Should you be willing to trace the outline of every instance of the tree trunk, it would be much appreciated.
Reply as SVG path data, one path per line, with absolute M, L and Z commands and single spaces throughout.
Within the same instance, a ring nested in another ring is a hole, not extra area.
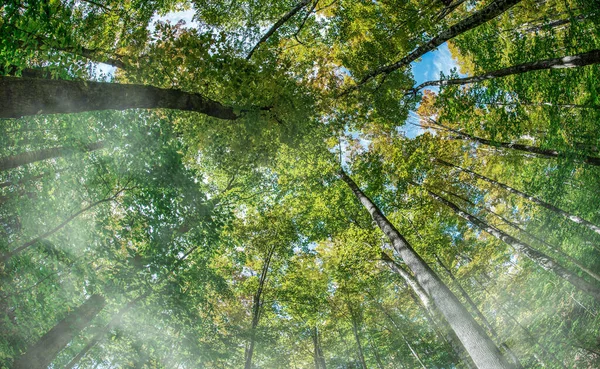
M 44 160 L 71 155 L 77 152 L 76 148 L 68 147 L 55 147 L 51 148 L 43 149 L 37 151 L 27 152 L 3 158 L 0 158 L 0 171 L 16 168 L 28 164 Z M 104 141 L 100 141 L 94 143 L 88 144 L 83 147 L 83 152 L 90 152 L 104 148 Z
M 357 345 L 357 352 L 360 364 L 362 369 L 368 369 L 366 363 L 361 342 L 359 333 L 359 329 L 357 319 L 352 311 L 352 307 L 348 306 L 350 310 L 351 313 L 352 327 L 353 334 Z
M 424 87 L 433 86 L 461 85 L 479 82 L 491 79 L 530 72 L 533 71 L 549 69 L 572 68 L 585 66 L 600 63 L 600 50 L 593 50 L 588 52 L 575 55 L 543 60 L 521 64 L 484 73 L 476 76 L 461 78 L 443 80 L 427 81 L 415 87 L 412 91 L 414 94 Z
M 151 86 L 85 81 L 49 80 L 20 78 L 0 76 L 0 118 L 19 118 L 23 116 L 42 114 L 57 114 L 104 110 L 149 109 L 170 109 L 199 112 L 217 118 L 228 120 L 234 120 L 238 118 L 233 108 L 224 106 L 201 95 L 173 89 L 163 89 Z
M 245 369 L 252 369 L 252 358 L 255 345 L 256 331 L 259 322 L 262 303 L 262 295 L 267 276 L 270 263 L 275 250 L 275 244 L 268 251 L 264 261 L 259 281 L 259 286 L 253 298 L 252 317 L 250 337 L 250 341 L 245 352 Z
M 121 309 L 114 315 L 110 322 L 106 325 L 94 335 L 82 349 L 63 369 L 72 369 L 87 353 L 91 349 L 109 332 L 113 329 L 118 326 L 124 314 L 125 314 L 130 310 L 141 300 L 149 295 L 148 291 L 135 299 L 129 302 Z
M 499 218 L 500 219 L 509 226 L 526 235 L 531 239 L 545 246 L 552 251 L 568 260 L 586 274 L 600 282 L 600 275 L 583 265 L 577 260 L 564 252 L 561 248 L 546 241 L 538 237 L 521 227 L 517 224 L 509 220 L 497 213 L 486 207 L 483 207 L 484 210 Z M 440 190 L 450 195 L 460 199 L 472 206 L 477 207 L 477 205 L 465 198 L 450 191 L 444 190 Z
M 310 0 L 302 0 L 292 9 L 288 12 L 273 25 L 263 36 L 255 45 L 249 53 L 246 58 L 246 60 L 250 60 L 252 56 L 262 43 L 266 42 L 281 26 L 296 14 L 310 2 Z
M 576 223 L 584 226 L 599 234 L 600 234 L 600 228 L 590 222 L 556 207 L 537 198 L 515 189 L 505 184 L 496 181 L 465 168 L 460 167 L 440 159 L 436 159 L 436 161 L 444 165 L 458 169 L 466 173 L 468 173 L 479 179 L 483 180 L 500 187 L 513 194 L 517 195 L 564 217 Z
M 552 272 L 564 279 L 583 292 L 589 294 L 600 302 L 600 288 L 594 286 L 560 265 L 554 260 L 540 251 L 534 249 L 527 244 L 518 240 L 495 227 L 489 225 L 478 218 L 461 210 L 453 203 L 426 189 L 430 196 L 452 209 L 455 213 L 469 222 L 495 237 L 513 247 L 518 252 L 523 254 L 545 270 Z
M 24 354 L 13 363 L 12 369 L 46 369 L 52 362 L 60 351 L 81 331 L 89 325 L 94 318 L 102 309 L 106 303 L 104 297 L 96 294 L 90 297 L 80 306 L 69 314 L 48 332 Z
M 408 242 L 385 217 L 377 207 L 358 187 L 344 171 L 340 170 L 341 177 L 346 182 L 357 198 L 368 211 L 373 219 L 386 236 L 390 239 L 393 246 L 413 273 L 419 284 L 431 298 L 436 306 L 448 322 L 479 369 L 512 368 L 513 366 L 507 362 L 493 342 L 486 334 L 464 307 L 435 273 L 413 249 Z
M 452 349 L 458 359 L 460 359 L 467 368 L 472 369 L 476 367 L 470 356 L 466 352 L 462 343 L 454 331 L 446 324 L 444 324 L 443 319 L 433 305 L 429 297 L 412 276 L 400 266 L 389 256 L 384 252 L 382 252 L 382 260 L 396 273 L 402 277 L 414 294 L 412 295 L 415 302 L 423 307 L 425 315 L 434 328 L 437 328 L 438 333 L 447 343 Z M 397 328 L 397 324 L 393 319 L 385 310 L 381 305 L 380 307 Z
M 326 364 L 324 356 L 321 348 L 318 329 L 315 325 L 315 328 L 311 330 L 312 337 L 314 349 L 314 357 L 315 369 L 326 369 Z
M 425 118 L 430 122 L 444 129 L 454 133 L 466 139 L 479 143 L 479 144 L 516 150 L 526 152 L 545 157 L 554 158 L 563 158 L 567 156 L 565 154 L 553 149 L 545 149 L 530 145 L 506 142 L 499 142 L 479 137 L 445 126 L 434 120 L 429 118 Z M 590 156 L 581 156 L 581 161 L 589 165 L 600 166 L 600 157 Z
M 378 75 L 390 73 L 401 68 L 407 67 L 413 62 L 428 52 L 433 50 L 445 42 L 478 26 L 500 15 L 521 1 L 522 0 L 495 0 L 484 8 L 465 19 L 452 26 L 448 29 L 442 32 L 428 42 L 418 47 L 412 52 L 397 62 L 377 69 L 367 74 L 353 87 L 346 90 L 344 94 L 360 87 Z
M 495 329 L 488 320 L 483 314 L 475 303 L 464 289 L 460 283 L 455 277 L 451 271 L 442 261 L 436 253 L 434 256 L 440 265 L 450 277 L 453 282 L 467 303 L 472 309 L 488 330 L 492 337 L 496 339 L 499 343 L 501 348 L 504 349 L 507 354 L 510 358 L 514 364 L 516 368 L 522 369 L 523 367 L 515 353 L 510 348 L 506 343 L 502 342 L 500 337 Z

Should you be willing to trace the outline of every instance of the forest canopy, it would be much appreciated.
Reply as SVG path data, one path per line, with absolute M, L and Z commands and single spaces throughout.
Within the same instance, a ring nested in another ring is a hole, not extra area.
M 17 369 L 74 368 L 182 369 L 187 368 L 441 369 L 600 368 L 600 2 L 594 0 L 6 0 L 0 2 L 0 367 Z

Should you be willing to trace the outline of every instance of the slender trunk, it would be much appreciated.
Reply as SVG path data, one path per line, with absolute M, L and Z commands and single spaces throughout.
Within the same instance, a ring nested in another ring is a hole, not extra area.
M 259 322 L 262 303 L 262 295 L 267 276 L 270 263 L 275 250 L 275 244 L 268 251 L 264 261 L 259 281 L 258 289 L 257 290 L 253 297 L 252 317 L 250 337 L 250 342 L 249 342 L 245 352 L 245 369 L 252 369 L 252 358 L 255 345 L 256 331 Z
M 427 81 L 415 87 L 412 91 L 414 94 L 424 87 L 433 86 L 461 85 L 479 82 L 491 79 L 530 72 L 533 71 L 549 69 L 572 68 L 585 66 L 600 63 L 600 50 L 593 50 L 588 52 L 570 56 L 542 60 L 521 64 L 484 73 L 476 76 L 461 78 L 443 80 Z
M 121 190 L 117 192 L 117 193 L 110 197 L 96 201 L 76 212 L 70 216 L 58 225 L 50 230 L 26 242 L 20 246 L 13 250 L 5 254 L 0 257 L 0 264 L 4 263 L 17 254 L 37 243 L 37 242 L 50 236 L 58 231 L 67 225 L 71 221 L 80 215 L 93 208 L 103 203 L 113 201 L 118 195 L 125 190 Z
M 351 312 L 352 328 L 357 347 L 357 352 L 359 360 L 361 364 L 361 368 L 364 369 L 368 369 L 365 360 L 361 342 L 359 333 L 359 329 L 357 319 L 352 312 L 352 310 L 350 306 L 349 307 L 349 308 Z
M 106 304 L 104 297 L 96 294 L 90 297 L 81 305 L 69 314 L 48 332 L 24 354 L 13 363 L 12 369 L 46 369 L 52 362 L 60 351 L 81 331 L 86 328 Z
M 313 342 L 314 350 L 314 357 L 315 369 L 326 369 L 326 364 L 324 356 L 321 348 L 318 329 L 315 325 L 315 328 L 311 330 Z
M 457 0 L 455 1 L 447 1 L 443 3 L 446 5 L 445 8 L 441 10 L 435 18 L 438 22 L 445 18 L 447 16 L 451 13 L 462 4 L 467 0 Z
M 348 89 L 344 93 L 349 92 L 362 86 L 375 77 L 382 74 L 387 74 L 397 70 L 408 66 L 413 62 L 428 52 L 433 50 L 447 41 L 495 18 L 503 13 L 521 1 L 522 0 L 495 0 L 484 8 L 465 19 L 452 26 L 448 29 L 442 32 L 428 42 L 418 47 L 408 55 L 397 62 L 377 69 L 367 74 L 353 87 Z
M 572 272 L 566 269 L 560 265 L 554 260 L 540 251 L 534 249 L 527 244 L 484 222 L 478 218 L 461 210 L 453 203 L 426 189 L 426 190 L 431 197 L 447 206 L 451 209 L 458 215 L 474 225 L 502 241 L 511 246 L 518 252 L 523 254 L 545 270 L 552 272 L 564 279 L 583 292 L 589 294 L 600 302 L 600 289 L 584 280 Z
M 452 349 L 458 359 L 460 359 L 467 368 L 472 369 L 476 367 L 470 356 L 466 352 L 462 343 L 456 334 L 448 325 L 443 323 L 443 319 L 433 305 L 429 297 L 412 276 L 400 266 L 389 256 L 384 252 L 382 252 L 382 260 L 396 273 L 402 277 L 413 293 L 411 295 L 417 304 L 422 306 L 426 317 L 433 327 Z M 393 319 L 385 310 L 382 305 L 380 307 L 397 328 L 397 324 Z
M 265 42 L 284 24 L 291 18 L 306 6 L 311 0 L 301 0 L 295 7 L 289 11 L 272 26 L 255 45 L 249 53 L 246 58 L 246 60 L 249 60 L 257 49 L 259 48 L 261 44 Z
M 63 368 L 66 369 L 72 369 L 87 353 L 91 349 L 109 332 L 113 329 L 118 326 L 124 314 L 125 314 L 130 310 L 141 300 L 149 295 L 148 291 L 135 299 L 129 302 L 115 314 L 109 323 L 107 324 L 93 336 L 77 355 Z
M 375 358 L 377 365 L 379 369 L 385 369 L 380 356 L 378 352 L 377 348 L 370 337 L 371 336 L 367 336 L 368 341 Z
M 564 153 L 551 149 L 545 149 L 530 145 L 505 142 L 499 142 L 475 136 L 443 125 L 438 122 L 431 119 L 428 119 L 431 123 L 441 127 L 444 129 L 454 133 L 466 139 L 479 143 L 479 144 L 516 150 L 526 152 L 545 157 L 554 158 L 563 158 L 568 156 Z M 600 166 L 600 157 L 582 155 L 581 157 L 581 161 L 589 165 Z
M 415 276 L 419 284 L 431 298 L 436 306 L 443 315 L 461 341 L 478 368 L 482 369 L 509 368 L 514 367 L 507 362 L 493 342 L 486 334 L 464 307 L 435 273 L 415 251 L 407 241 L 385 217 L 379 209 L 358 187 L 350 177 L 341 169 L 340 174 L 357 198 L 368 211 L 373 219 L 386 236 L 390 239 L 391 243 Z
M 531 239 L 539 243 L 545 245 L 549 249 L 569 261 L 583 272 L 600 282 L 600 275 L 588 268 L 583 265 L 577 260 L 564 252 L 559 247 L 552 244 L 538 237 L 521 227 L 517 224 L 509 220 L 497 213 L 486 207 L 483 207 L 483 209 L 502 220 L 506 224 L 520 232 L 526 235 Z M 465 198 L 452 192 L 445 190 L 440 190 L 450 195 L 458 198 L 462 200 L 471 205 L 476 207 L 477 205 Z
M 238 118 L 233 108 L 224 106 L 199 94 L 172 89 L 163 89 L 151 86 L 85 81 L 49 80 L 20 78 L 0 76 L 0 118 L 18 118 L 29 115 L 75 113 L 80 112 L 105 110 L 148 109 L 170 109 L 199 112 L 214 117 L 227 120 L 234 120 Z
M 501 303 L 497 299 L 492 297 L 493 301 L 500 309 L 502 311 L 519 327 L 523 330 L 529 341 L 535 347 L 537 344 L 541 348 L 545 355 L 545 356 L 550 357 L 553 364 L 558 364 L 561 368 L 566 368 L 562 362 L 553 354 L 548 349 L 545 345 L 541 344 L 535 336 L 531 332 L 527 327 L 523 326 L 513 314 Z M 483 284 L 476 277 L 475 280 L 480 286 L 488 295 L 492 296 Z M 536 355 L 533 355 L 544 368 L 547 364 Z
M 576 223 L 584 226 L 599 234 L 600 234 L 600 227 L 575 215 L 569 213 L 559 208 L 511 187 L 505 184 L 501 183 L 462 167 L 450 163 L 440 159 L 436 159 L 436 161 L 444 165 L 458 169 L 466 173 L 468 173 L 479 179 L 483 180 L 500 187 L 513 194 L 517 195 L 551 211 L 568 219 Z
M 71 155 L 77 152 L 77 148 L 65 147 L 55 147 L 29 152 L 27 152 L 3 158 L 0 158 L 0 171 L 16 168 L 28 164 L 49 159 Z M 104 148 L 105 143 L 101 141 L 93 143 L 83 146 L 83 152 L 92 152 Z
M 449 268 L 442 261 L 437 254 L 433 254 L 439 264 L 445 271 L 450 277 L 453 282 L 467 303 L 472 309 L 488 330 L 492 337 L 496 339 L 500 343 L 500 347 L 503 348 L 514 364 L 516 368 L 523 368 L 517 356 L 507 344 L 501 341 L 499 335 L 495 329 L 488 320 L 483 314 L 475 303 L 464 289 L 460 283 L 455 277 Z

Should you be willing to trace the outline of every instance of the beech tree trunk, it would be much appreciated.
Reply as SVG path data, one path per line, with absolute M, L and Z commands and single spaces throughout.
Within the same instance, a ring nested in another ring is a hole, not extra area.
M 348 307 L 351 313 L 352 327 L 354 337 L 356 342 L 357 348 L 357 352 L 360 364 L 362 369 L 368 369 L 366 363 L 364 355 L 360 337 L 359 332 L 358 322 L 356 317 L 354 314 L 352 309 L 350 305 L 348 303 Z
M 357 85 L 345 91 L 344 94 L 360 87 L 376 76 L 389 73 L 408 66 L 413 62 L 428 52 L 433 50 L 447 41 L 476 27 L 500 15 L 521 1 L 522 0 L 495 0 L 487 6 L 465 19 L 447 29 L 439 34 L 428 42 L 418 47 L 412 52 L 397 62 L 377 69 L 364 76 Z
M 275 250 L 275 244 L 268 251 L 264 261 L 259 281 L 258 289 L 257 290 L 253 297 L 252 316 L 250 338 L 250 342 L 249 342 L 245 352 L 245 369 L 252 369 L 252 358 L 255 345 L 256 331 L 259 322 L 262 303 L 262 295 L 268 272 L 269 265 Z
M 65 147 L 55 147 L 29 152 L 23 153 L 3 158 L 0 158 L 0 171 L 16 168 L 28 164 L 48 159 L 67 156 L 77 152 L 77 148 Z M 89 152 L 98 150 L 104 148 L 104 141 L 100 141 L 94 143 L 88 144 L 83 147 L 83 152 Z
M 385 217 L 379 209 L 358 187 L 354 182 L 344 171 L 340 170 L 341 177 L 348 185 L 358 199 L 371 215 L 373 219 L 386 236 L 390 239 L 391 243 L 415 276 L 419 284 L 431 298 L 434 303 L 461 341 L 463 345 L 479 369 L 514 368 L 503 356 L 493 342 L 448 288 L 435 273 L 415 251 L 407 241 Z
M 460 85 L 474 83 L 496 78 L 525 73 L 533 71 L 549 69 L 572 68 L 585 66 L 600 63 L 600 50 L 593 50 L 588 52 L 570 56 L 541 60 L 533 62 L 525 63 L 484 73 L 476 76 L 461 78 L 442 80 L 428 81 L 419 85 L 412 90 L 414 94 L 424 87 L 433 86 Z
M 429 195 L 450 208 L 458 215 L 469 222 L 511 246 L 518 252 L 520 252 L 545 270 L 549 271 L 564 279 L 583 292 L 588 294 L 593 297 L 600 302 L 600 289 L 584 280 L 572 272 L 563 267 L 550 257 L 539 251 L 534 249 L 527 244 L 484 222 L 478 218 L 461 210 L 453 203 L 426 189 Z
M 516 368 L 523 368 L 523 367 L 515 353 L 510 348 L 506 343 L 502 342 L 495 328 L 491 324 L 468 294 L 464 289 L 460 283 L 455 277 L 451 271 L 435 253 L 434 255 L 439 264 L 445 271 L 450 277 L 453 282 L 467 303 L 472 309 L 488 330 L 492 337 L 496 339 L 499 343 L 501 348 L 504 349 L 507 354 L 515 365 Z
M 318 329 L 315 325 L 315 328 L 311 330 L 312 340 L 313 340 L 314 356 L 315 369 L 327 369 L 325 359 L 321 348 Z
M 436 161 L 444 165 L 458 169 L 466 173 L 468 173 L 479 179 L 483 180 L 500 187 L 511 193 L 519 196 L 547 209 L 572 221 L 576 223 L 584 226 L 599 234 L 600 234 L 600 227 L 578 216 L 569 213 L 559 208 L 511 187 L 505 184 L 496 181 L 465 168 L 455 165 L 440 159 L 436 157 Z
M 263 36 L 255 45 L 249 53 L 246 58 L 246 60 L 249 60 L 257 49 L 259 48 L 261 44 L 265 42 L 284 24 L 291 18 L 296 14 L 310 2 L 310 0 L 302 0 L 292 9 L 288 12 L 273 25 Z
M 173 89 L 163 89 L 151 86 L 128 84 L 107 83 L 103 82 L 33 79 L 0 76 L 0 118 L 19 118 L 23 116 L 43 114 L 58 114 L 105 110 L 148 109 L 169 109 L 199 112 L 212 117 L 228 120 L 234 120 L 238 118 L 233 108 L 224 106 L 201 95 Z
M 497 213 L 486 207 L 483 207 L 484 210 L 492 214 L 500 219 L 509 226 L 526 235 L 531 239 L 545 246 L 552 251 L 568 260 L 586 274 L 600 282 L 600 275 L 583 265 L 577 260 L 564 252 L 561 248 L 546 241 L 536 236 L 520 226 Z M 450 195 L 460 199 L 472 206 L 478 207 L 477 205 L 462 196 L 446 190 L 440 190 Z
M 104 297 L 94 294 L 81 305 L 69 314 L 48 332 L 24 354 L 13 363 L 12 369 L 46 369 L 52 362 L 60 351 L 81 331 L 89 325 L 94 318 L 102 309 L 106 303 Z
M 484 145 L 507 148 L 530 153 L 551 158 L 562 158 L 567 156 L 565 154 L 553 149 L 545 149 L 530 145 L 505 142 L 499 142 L 475 136 L 443 125 L 427 117 L 427 120 L 436 125 L 456 134 L 461 137 L 478 143 Z M 583 163 L 596 166 L 600 166 L 600 157 L 590 156 L 582 156 L 581 158 Z
M 422 306 L 428 320 L 438 332 L 438 333 L 447 343 L 452 349 L 458 359 L 460 359 L 467 368 L 472 369 L 476 367 L 470 356 L 466 353 L 465 348 L 456 334 L 447 324 L 444 324 L 443 319 L 433 305 L 429 297 L 419 285 L 412 275 L 411 275 L 400 266 L 389 256 L 384 252 L 382 252 L 382 259 L 390 268 L 393 271 L 402 277 L 413 293 L 413 298 L 417 304 Z M 380 307 L 396 327 L 397 325 L 381 305 Z

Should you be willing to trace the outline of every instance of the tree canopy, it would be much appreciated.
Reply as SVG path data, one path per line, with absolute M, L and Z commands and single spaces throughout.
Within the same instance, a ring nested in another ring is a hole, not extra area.
M 242 368 L 388 369 L 403 368 L 597 368 L 600 364 L 600 4 L 595 0 L 280 0 L 7 0 L 0 4 L 0 368 Z

